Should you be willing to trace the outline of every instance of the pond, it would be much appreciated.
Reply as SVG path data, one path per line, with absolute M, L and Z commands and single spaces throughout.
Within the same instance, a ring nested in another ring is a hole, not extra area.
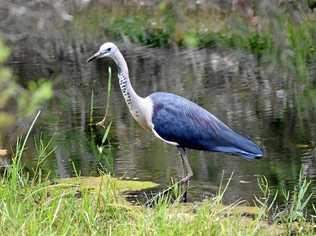
M 284 88 L 258 67 L 253 56 L 233 51 L 221 51 L 205 49 L 176 51 L 167 49 L 127 48 L 122 45 L 129 66 L 132 84 L 140 96 L 146 96 L 155 91 L 168 91 L 185 97 L 201 105 L 240 133 L 250 137 L 265 150 L 265 158 L 255 161 L 246 161 L 239 158 L 226 155 L 196 151 L 189 151 L 189 158 L 194 173 L 189 198 L 199 199 L 216 191 L 222 179 L 226 181 L 233 172 L 233 176 L 226 196 L 230 202 L 239 198 L 249 200 L 253 199 L 253 194 L 258 193 L 257 176 L 265 175 L 273 186 L 285 185 L 290 188 L 297 180 L 301 167 L 310 178 L 315 177 L 315 167 L 311 154 L 310 141 L 311 135 L 306 127 L 302 127 L 295 114 L 295 108 L 288 110 L 289 96 Z M 86 63 L 87 55 L 96 49 L 92 48 L 74 61 L 55 61 L 56 65 L 48 65 L 59 68 L 54 77 L 56 81 L 54 98 L 43 112 L 34 132 L 45 139 L 52 137 L 56 146 L 54 153 L 47 161 L 46 167 L 61 177 L 69 177 L 75 174 L 74 167 L 80 175 L 97 175 L 101 163 L 113 162 L 113 171 L 116 176 L 148 180 L 167 185 L 172 177 L 182 176 L 182 167 L 175 148 L 164 143 L 140 128 L 131 116 L 123 100 L 114 70 L 112 81 L 112 92 L 110 100 L 109 120 L 113 121 L 109 136 L 110 148 L 106 146 L 105 155 L 99 156 L 96 146 L 101 144 L 101 139 L 105 129 L 91 125 L 102 119 L 105 109 L 107 90 L 107 66 L 115 68 L 112 62 L 106 60 L 93 64 Z M 27 55 L 33 60 L 25 60 L 19 57 L 12 59 L 11 64 L 20 78 L 38 78 L 42 76 L 38 68 L 46 68 L 35 55 Z M 29 159 L 25 164 L 31 168 L 33 161 Z M 93 116 L 91 116 L 91 102 L 93 102 Z M 315 121 L 310 121 L 310 125 L 315 125 Z
M 142 96 L 146 96 L 155 91 L 165 91 L 177 94 L 192 100 L 205 108 L 238 132 L 251 138 L 263 148 L 265 155 L 263 159 L 254 161 L 247 161 L 227 155 L 189 150 L 189 159 L 194 173 L 188 197 L 190 201 L 200 200 L 215 193 L 218 189 L 221 181 L 226 182 L 233 173 L 225 198 L 227 202 L 243 199 L 253 202 L 255 193 L 259 195 L 258 176 L 266 176 L 271 186 L 291 189 L 296 185 L 301 168 L 304 176 L 313 181 L 312 186 L 315 190 L 316 157 L 311 156 L 315 138 L 316 117 L 315 113 L 311 116 L 301 118 L 292 92 L 284 82 L 284 75 L 276 69 L 272 69 L 260 64 L 255 56 L 238 50 L 159 48 L 142 47 L 128 42 L 116 42 L 122 50 L 129 66 L 131 81 L 137 93 Z M 175 148 L 162 142 L 138 126 L 129 113 L 118 85 L 114 63 L 106 59 L 95 63 L 87 63 L 86 59 L 104 42 L 112 37 L 91 37 L 83 34 L 63 41 L 57 37 L 50 39 L 46 49 L 50 48 L 46 60 L 37 50 L 34 39 L 28 41 L 14 50 L 8 64 L 19 79 L 20 83 L 25 85 L 26 81 L 48 78 L 54 82 L 54 97 L 42 111 L 40 119 L 35 126 L 34 135 L 48 141 L 52 138 L 52 145 L 55 149 L 41 168 L 53 176 L 65 178 L 76 175 L 89 176 L 99 175 L 102 168 L 119 177 L 153 181 L 167 187 L 171 179 L 182 175 L 182 166 Z M 113 69 L 112 88 L 109 104 L 108 122 L 113 121 L 107 141 L 102 144 L 102 139 L 105 129 L 92 125 L 102 119 L 105 111 L 107 91 L 107 72 L 109 65 Z M 24 162 L 27 168 L 31 169 L 36 161 L 31 158 L 36 148 L 35 142 L 30 142 Z M 21 135 L 29 123 L 21 122 L 16 132 Z M 13 136 L 6 141 L 12 145 L 14 140 Z M 99 153 L 100 145 L 104 150 Z

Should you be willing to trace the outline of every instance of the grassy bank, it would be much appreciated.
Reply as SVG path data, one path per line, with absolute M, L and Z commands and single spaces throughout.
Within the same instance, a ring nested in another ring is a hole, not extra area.
M 222 199 L 225 189 L 220 190 L 215 197 L 200 203 L 183 204 L 178 201 L 171 203 L 166 198 L 161 200 L 152 208 L 132 205 L 125 201 L 122 191 L 129 189 L 135 190 L 144 187 L 136 182 L 124 181 L 119 182 L 109 176 L 91 179 L 76 178 L 53 184 L 48 179 L 39 178 L 35 181 L 21 174 L 17 166 L 11 166 L 6 175 L 1 181 L 0 192 L 0 234 L 5 235 L 37 235 L 41 234 L 50 235 L 81 235 L 85 234 L 116 235 L 191 235 L 195 234 L 202 235 L 276 235 L 297 233 L 301 235 L 313 235 L 315 230 L 312 218 L 305 213 L 306 208 L 302 204 L 306 196 L 297 196 L 301 199 L 295 199 L 295 193 L 289 195 L 289 208 L 275 212 L 276 208 L 272 196 L 258 197 L 257 207 L 251 207 L 237 202 L 228 206 L 222 205 Z
M 304 3 L 285 3 L 279 4 L 271 2 L 270 6 L 255 2 L 241 6 L 237 5 L 232 7 L 209 2 L 190 4 L 183 2 L 161 1 L 156 3 L 144 4 L 128 4 L 124 6 L 114 3 L 108 6 L 91 5 L 88 12 L 89 17 L 78 12 L 75 16 L 75 24 L 84 31 L 93 33 L 100 32 L 120 40 L 129 40 L 133 42 L 154 47 L 169 47 L 173 46 L 186 47 L 209 47 L 242 49 L 263 57 L 268 57 L 268 60 L 279 60 L 282 64 L 287 65 L 291 61 L 293 67 L 297 67 L 299 73 L 303 73 L 304 69 L 302 66 L 309 63 L 315 56 L 315 47 L 312 43 L 316 36 L 315 12 L 311 11 Z

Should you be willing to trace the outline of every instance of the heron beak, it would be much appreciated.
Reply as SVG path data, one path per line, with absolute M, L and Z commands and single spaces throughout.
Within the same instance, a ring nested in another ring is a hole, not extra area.
M 96 59 L 100 56 L 100 52 L 98 52 L 94 54 L 87 59 L 87 62 L 90 62 Z

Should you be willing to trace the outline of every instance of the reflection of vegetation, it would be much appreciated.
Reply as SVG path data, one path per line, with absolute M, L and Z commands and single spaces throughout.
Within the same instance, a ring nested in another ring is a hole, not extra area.
M 2 111 L 0 113 L 0 128 L 6 127 L 9 125 L 14 123 L 15 119 L 19 117 L 19 118 L 27 116 L 33 113 L 39 106 L 52 97 L 52 84 L 49 82 L 44 80 L 36 82 L 33 81 L 29 83 L 27 88 L 23 88 L 15 82 L 12 75 L 10 71 L 7 67 L 1 66 L 5 61 L 9 55 L 9 49 L 4 46 L 0 40 L 0 85 L 1 83 L 0 92 L 0 107 Z

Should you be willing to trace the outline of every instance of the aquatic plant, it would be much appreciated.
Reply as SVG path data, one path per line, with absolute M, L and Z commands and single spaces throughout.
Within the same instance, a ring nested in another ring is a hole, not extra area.
M 114 160 L 115 162 L 114 156 L 115 148 L 112 148 L 108 138 L 112 124 L 111 119 L 107 124 L 107 120 L 109 117 L 109 113 L 111 93 L 111 89 L 112 71 L 110 66 L 108 69 L 107 87 L 107 91 L 105 111 L 104 115 L 101 121 L 100 121 L 95 124 L 93 115 L 94 107 L 94 95 L 93 90 L 91 94 L 90 105 L 90 116 L 89 120 L 90 130 L 90 145 L 92 152 L 98 161 L 101 169 L 107 173 L 114 173 Z M 100 135 L 100 131 L 94 126 L 98 126 L 104 128 L 104 133 Z M 103 136 L 99 141 L 99 135 Z
M 108 81 L 107 88 L 107 96 L 105 110 L 104 116 L 102 120 L 95 124 L 98 126 L 102 126 L 101 127 L 105 128 L 105 123 L 108 116 L 110 103 L 112 82 L 112 71 L 110 66 L 108 69 L 108 74 L 107 83 Z

